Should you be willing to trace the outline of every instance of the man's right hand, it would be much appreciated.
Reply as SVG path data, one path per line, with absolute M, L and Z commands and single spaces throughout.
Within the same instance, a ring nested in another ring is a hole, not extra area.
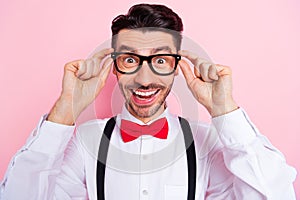
M 86 60 L 78 60 L 67 63 L 64 68 L 64 74 L 62 87 L 62 91 L 60 96 L 51 110 L 48 116 L 47 120 L 57 123 L 68 125 L 72 125 L 80 114 L 97 96 L 101 90 L 104 86 L 112 65 L 113 59 L 106 57 L 114 51 L 111 47 L 108 49 L 104 49 L 99 52 L 95 54 L 90 58 Z M 102 66 L 99 65 L 103 62 Z

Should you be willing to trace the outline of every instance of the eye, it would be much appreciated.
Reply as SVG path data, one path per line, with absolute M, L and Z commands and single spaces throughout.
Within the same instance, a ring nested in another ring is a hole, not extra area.
M 128 57 L 124 59 L 124 62 L 132 64 L 130 63 L 136 63 L 136 60 L 132 57 Z
M 157 64 L 165 64 L 166 62 L 167 61 L 163 58 L 157 58 L 156 61 Z

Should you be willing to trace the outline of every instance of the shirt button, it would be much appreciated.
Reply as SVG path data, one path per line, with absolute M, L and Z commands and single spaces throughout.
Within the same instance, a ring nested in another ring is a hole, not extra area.
M 142 192 L 143 195 L 148 195 L 148 192 L 145 188 Z

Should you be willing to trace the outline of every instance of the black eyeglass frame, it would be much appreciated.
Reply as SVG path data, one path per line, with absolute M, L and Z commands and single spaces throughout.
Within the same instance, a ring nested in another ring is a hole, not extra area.
M 113 59 L 115 67 L 118 72 L 122 74 L 133 74 L 137 72 L 142 66 L 143 62 L 146 60 L 152 72 L 158 75 L 163 76 L 167 76 L 173 74 L 176 70 L 178 63 L 181 59 L 181 56 L 177 54 L 156 54 L 148 56 L 144 56 L 129 52 L 115 52 L 111 53 L 111 58 Z M 160 73 L 156 71 L 155 70 L 151 62 L 153 57 L 157 57 L 158 56 L 171 56 L 175 58 L 175 65 L 172 71 L 168 73 Z M 119 69 L 117 65 L 116 57 L 120 55 L 123 54 L 137 56 L 140 60 L 138 67 L 135 70 L 131 72 L 124 72 Z

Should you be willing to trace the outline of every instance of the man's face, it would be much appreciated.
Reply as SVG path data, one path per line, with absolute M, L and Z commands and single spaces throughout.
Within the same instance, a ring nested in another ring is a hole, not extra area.
M 146 60 L 144 61 L 141 68 L 135 74 L 121 74 L 114 69 L 114 73 L 117 77 L 119 85 L 125 99 L 125 103 L 127 108 L 130 113 L 142 121 L 147 122 L 158 116 L 164 111 L 165 101 L 171 89 L 174 78 L 178 71 L 178 67 L 174 74 L 163 76 L 153 73 Z M 144 56 L 147 56 L 157 54 L 176 54 L 177 52 L 174 44 L 173 37 L 171 34 L 159 31 L 150 31 L 144 32 L 137 30 L 121 30 L 118 35 L 115 50 L 117 52 L 129 52 Z

